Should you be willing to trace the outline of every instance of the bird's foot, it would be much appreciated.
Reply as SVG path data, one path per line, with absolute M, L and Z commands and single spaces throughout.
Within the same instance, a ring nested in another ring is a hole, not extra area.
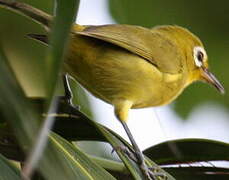
M 134 153 L 129 150 L 126 146 L 117 146 L 112 150 L 112 154 L 115 151 L 120 151 L 127 155 L 127 156 L 137 164 L 139 165 L 139 167 L 146 178 L 148 180 L 167 180 L 167 178 L 166 174 L 158 172 L 159 170 L 158 168 L 152 167 L 148 167 L 145 163 L 143 158 L 142 160 L 142 154 L 140 154 L 137 152 Z
M 151 168 L 153 167 L 149 168 L 148 166 L 142 164 L 140 167 L 142 171 L 146 177 L 147 180 L 167 180 L 168 178 L 166 174 L 165 173 L 157 172 L 160 170 L 157 168 Z
M 159 172 L 159 168 L 157 167 L 149 167 L 148 169 L 150 170 L 151 174 L 151 176 L 157 177 L 161 180 L 167 180 L 168 178 L 168 177 L 165 173 Z

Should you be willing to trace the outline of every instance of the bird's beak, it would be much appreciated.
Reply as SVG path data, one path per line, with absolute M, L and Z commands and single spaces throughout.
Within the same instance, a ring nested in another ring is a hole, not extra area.
M 205 81 L 209 83 L 215 87 L 220 93 L 224 94 L 225 92 L 224 88 L 221 84 L 216 78 L 206 67 L 202 67 L 201 70 L 201 75 Z

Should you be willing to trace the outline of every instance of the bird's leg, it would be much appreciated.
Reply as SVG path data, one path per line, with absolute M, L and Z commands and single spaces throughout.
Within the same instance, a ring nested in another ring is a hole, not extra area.
M 137 160 L 137 164 L 139 164 L 141 170 L 148 180 L 155 180 L 154 175 L 150 170 L 145 163 L 143 154 L 142 153 L 134 139 L 132 135 L 130 130 L 127 125 L 124 121 L 121 121 L 121 123 L 126 132 L 135 152 L 135 155 Z
M 128 118 L 128 113 L 130 108 L 132 107 L 133 103 L 132 101 L 124 99 L 117 99 L 113 102 L 115 109 L 115 114 L 117 118 L 118 118 L 122 125 L 130 140 L 134 150 L 134 154 L 137 160 L 137 164 L 139 165 L 140 169 L 147 179 L 150 180 L 154 179 L 153 177 L 151 178 L 149 171 L 150 171 L 146 165 L 144 159 L 143 155 L 133 137 L 126 123 L 126 122 Z M 131 156 L 130 159 L 132 159 Z
M 63 82 L 65 94 L 64 98 L 67 102 L 68 104 L 74 108 L 79 109 L 79 107 L 74 105 L 72 101 L 73 99 L 73 92 L 72 94 L 71 88 L 69 84 L 68 76 L 69 75 L 65 74 L 61 77 L 63 77 Z
M 155 180 L 157 176 L 158 177 L 161 177 L 163 179 L 167 179 L 167 176 L 165 174 L 157 172 L 152 172 L 153 168 L 149 168 L 145 163 L 143 153 L 142 153 L 134 139 L 132 134 L 126 123 L 123 121 L 121 121 L 121 123 L 123 126 L 127 134 L 129 139 L 130 139 L 132 145 L 135 152 L 135 157 L 134 159 L 133 155 L 128 149 L 126 150 L 125 151 L 130 158 L 138 164 L 140 165 L 140 168 L 143 173 L 146 177 L 147 179 L 151 180 Z

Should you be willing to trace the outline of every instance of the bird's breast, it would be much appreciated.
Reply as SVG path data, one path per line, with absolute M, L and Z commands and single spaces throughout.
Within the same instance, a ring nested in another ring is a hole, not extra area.
M 133 106 L 133 108 L 141 108 L 146 107 L 159 106 L 168 104 L 172 101 L 182 92 L 184 85 L 184 81 L 182 75 L 183 74 L 174 74 L 162 73 L 162 76 L 160 80 L 161 81 L 155 80 L 151 83 L 151 87 L 149 87 L 145 89 L 143 97 L 146 97 L 144 98 L 139 98 L 139 102 L 138 100 Z M 147 91 L 149 92 L 151 93 L 147 93 Z

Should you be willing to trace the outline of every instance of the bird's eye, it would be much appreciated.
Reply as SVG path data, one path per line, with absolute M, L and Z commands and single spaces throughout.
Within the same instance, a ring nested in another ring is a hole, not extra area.
M 197 59 L 201 62 L 203 62 L 204 54 L 200 51 L 198 51 L 197 55 Z
M 205 58 L 205 54 L 206 55 L 204 48 L 203 50 L 203 47 L 197 46 L 198 47 L 194 47 L 193 51 L 193 55 L 195 63 L 195 64 L 197 67 L 201 67 Z

